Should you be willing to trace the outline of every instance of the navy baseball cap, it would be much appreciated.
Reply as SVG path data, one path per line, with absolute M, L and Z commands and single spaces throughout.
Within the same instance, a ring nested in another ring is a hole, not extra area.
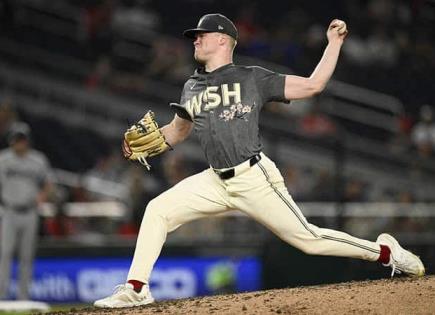
M 232 21 L 223 15 L 216 13 L 214 14 L 208 14 L 201 17 L 198 23 L 196 28 L 190 29 L 183 32 L 183 35 L 189 38 L 195 39 L 195 35 L 200 32 L 217 32 L 229 35 L 236 40 L 238 39 L 238 33 L 237 29 Z

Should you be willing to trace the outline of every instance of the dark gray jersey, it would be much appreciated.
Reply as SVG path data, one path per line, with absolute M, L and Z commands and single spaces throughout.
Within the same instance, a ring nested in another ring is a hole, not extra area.
M 225 168 L 232 167 L 248 159 L 261 151 L 262 147 L 259 135 L 259 114 L 264 104 L 270 101 L 285 101 L 284 90 L 285 76 L 256 66 L 237 66 L 233 64 L 229 64 L 208 73 L 198 69 L 185 84 L 182 94 L 180 104 L 171 104 L 178 116 L 194 122 L 194 129 L 198 136 L 208 162 L 213 168 Z

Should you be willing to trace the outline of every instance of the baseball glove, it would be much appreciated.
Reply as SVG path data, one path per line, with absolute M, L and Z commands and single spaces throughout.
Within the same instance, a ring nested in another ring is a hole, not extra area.
M 148 111 L 143 118 L 129 128 L 124 134 L 124 138 L 122 146 L 124 157 L 130 160 L 138 161 L 149 169 L 150 167 L 146 160 L 147 157 L 152 157 L 162 153 L 171 148 L 169 144 L 167 144 L 164 136 L 159 128 L 157 123 L 155 120 L 155 116 L 152 111 Z

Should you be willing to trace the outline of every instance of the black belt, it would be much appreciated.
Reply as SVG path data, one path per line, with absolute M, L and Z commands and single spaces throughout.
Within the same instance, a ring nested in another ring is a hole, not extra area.
M 226 170 L 221 172 L 221 171 L 214 169 L 214 171 L 222 180 L 229 179 L 235 176 L 235 168 L 233 168 Z M 261 156 L 258 154 L 249 159 L 250 168 L 256 164 L 261 160 Z

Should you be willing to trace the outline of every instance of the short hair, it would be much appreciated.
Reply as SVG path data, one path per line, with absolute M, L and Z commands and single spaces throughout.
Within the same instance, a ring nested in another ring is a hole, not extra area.
M 230 36 L 228 36 L 230 44 L 230 46 L 233 50 L 235 48 L 237 44 L 237 40 Z
M 224 35 L 228 40 L 230 49 L 232 50 L 230 51 L 233 51 L 237 44 L 237 40 L 234 38 L 226 34 L 221 34 Z

